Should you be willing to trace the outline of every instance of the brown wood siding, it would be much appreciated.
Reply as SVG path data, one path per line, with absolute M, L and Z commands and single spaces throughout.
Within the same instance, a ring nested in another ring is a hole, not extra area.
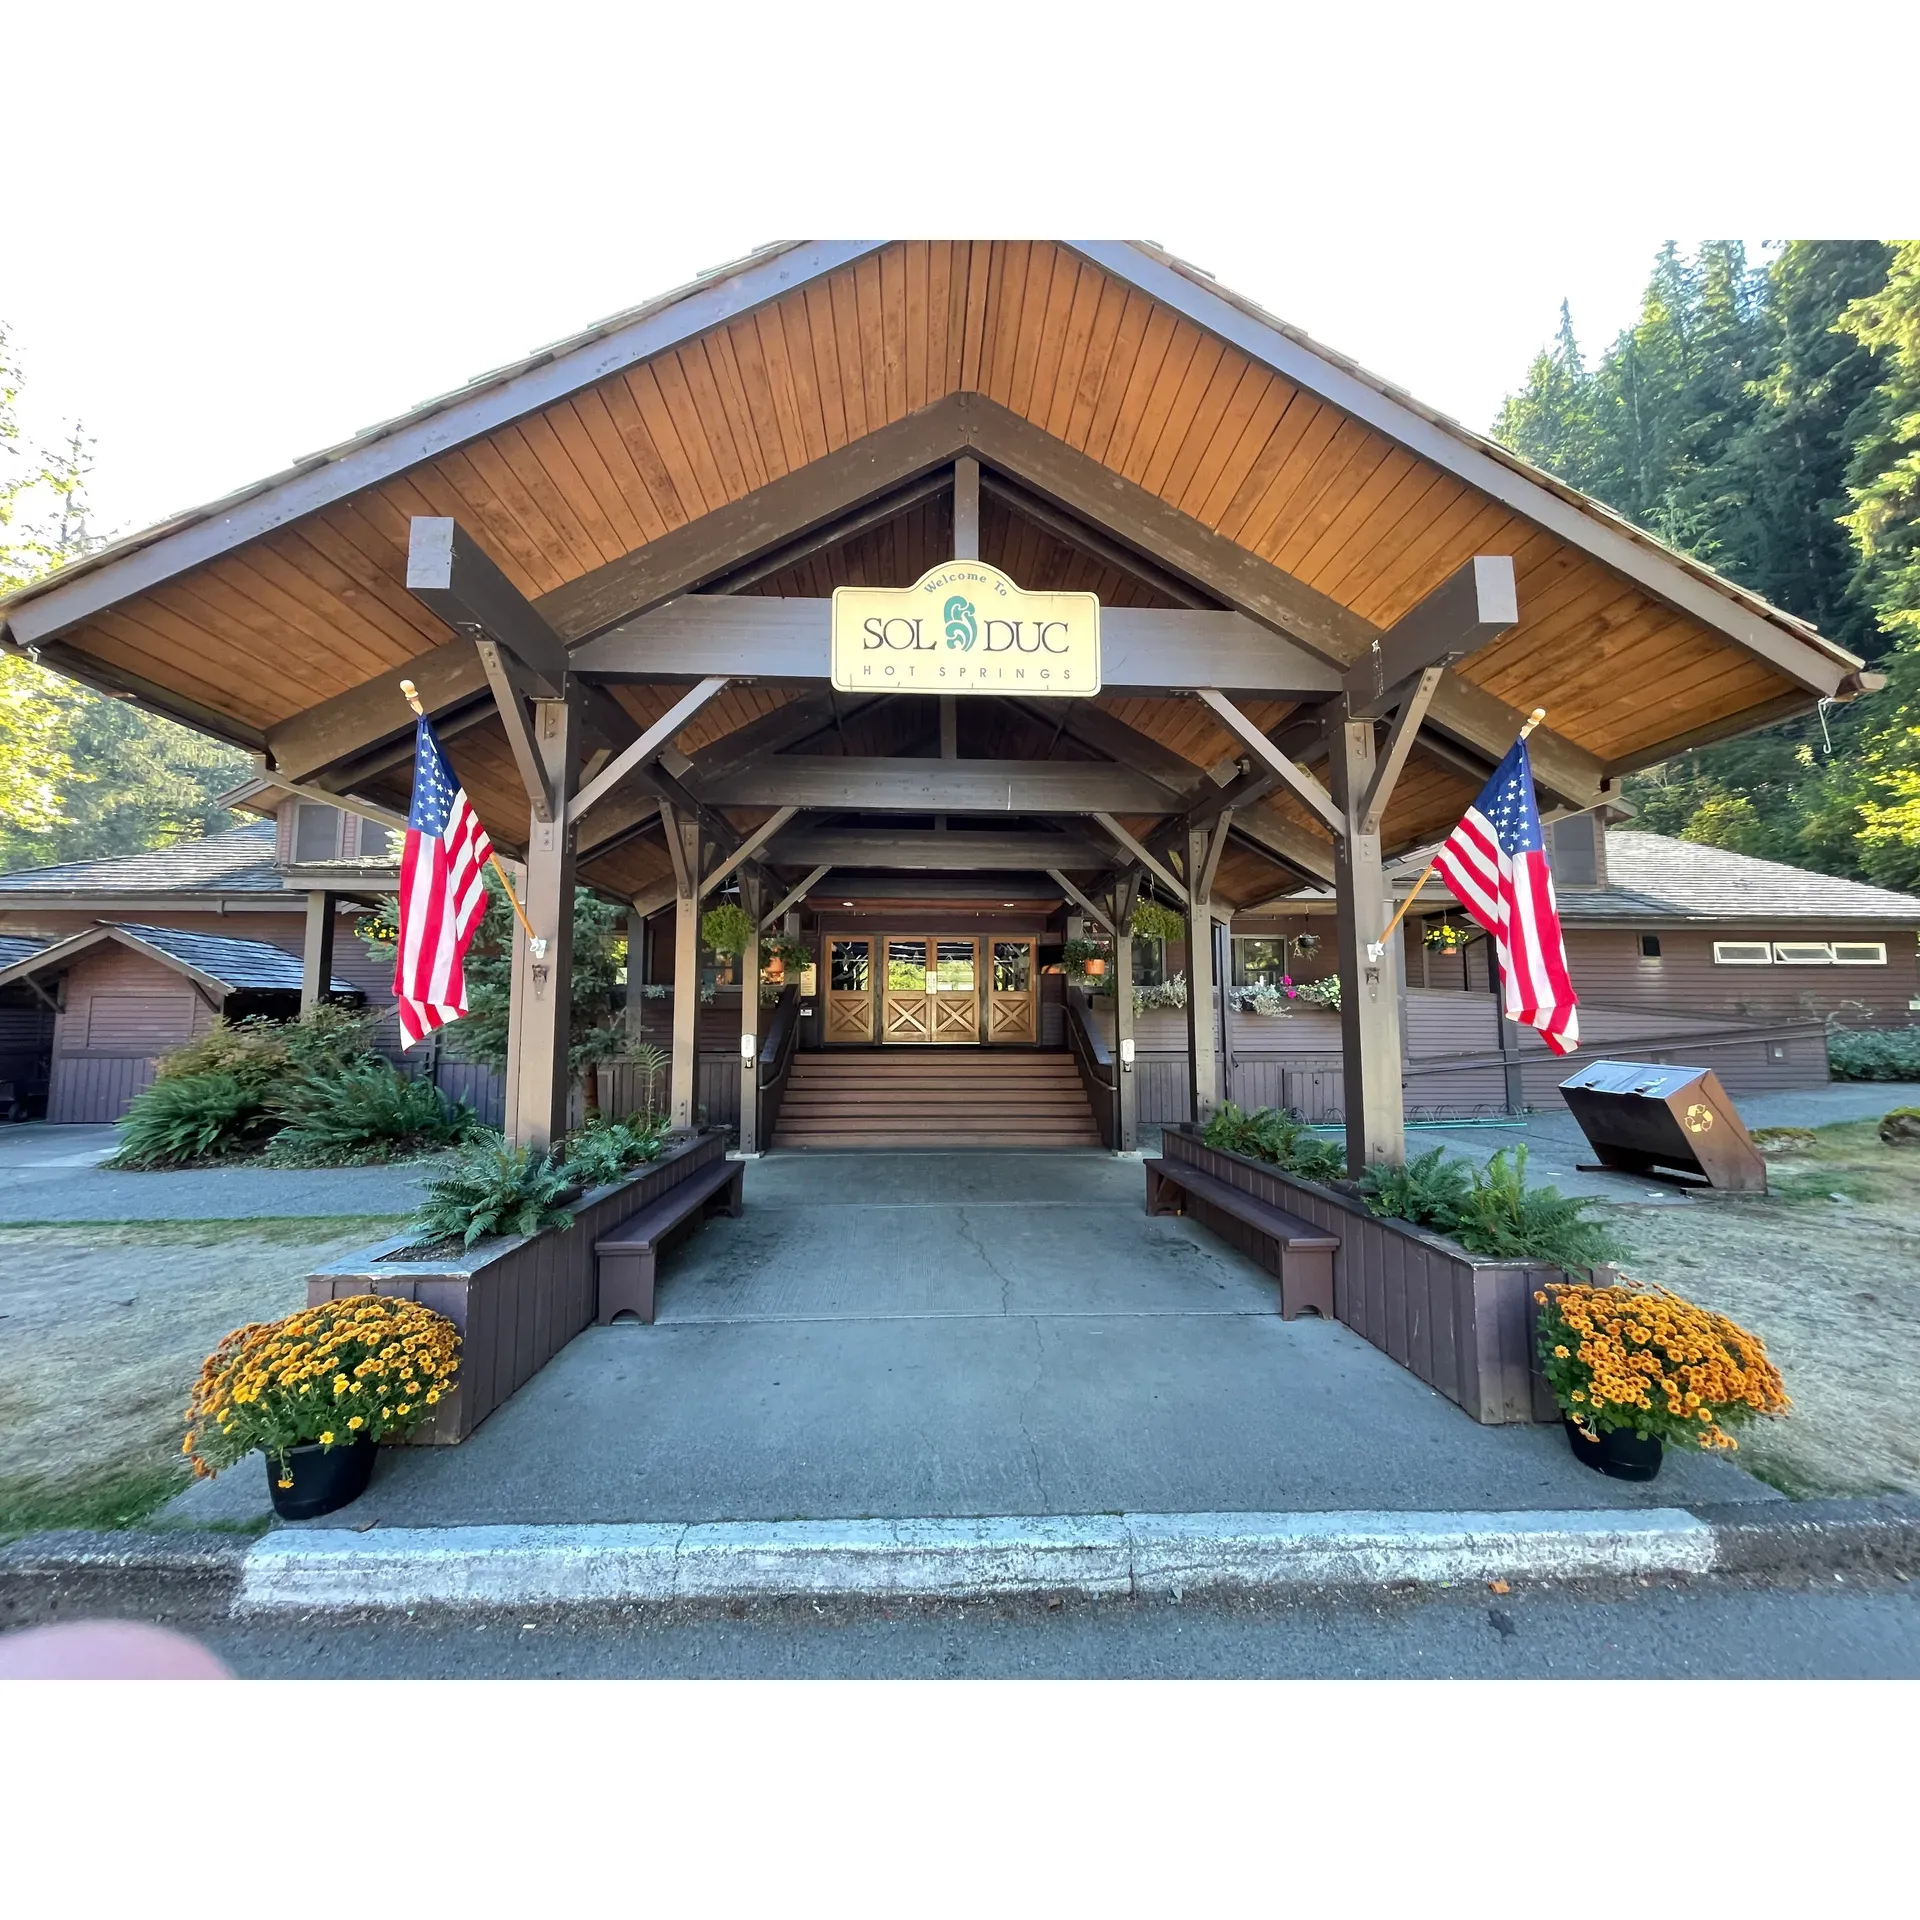
M 152 1081 L 154 1065 L 162 1054 L 209 1029 L 217 1015 L 183 975 L 144 955 L 113 942 L 79 956 L 65 974 L 61 1011 L 55 1023 L 48 1106 L 49 1122 L 102 1124 L 119 1120 L 134 1095 Z

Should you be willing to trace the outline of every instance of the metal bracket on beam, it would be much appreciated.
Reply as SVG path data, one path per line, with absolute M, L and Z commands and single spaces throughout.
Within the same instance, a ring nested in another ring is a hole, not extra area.
M 1224 694 L 1213 688 L 1196 689 L 1198 696 L 1257 757 L 1264 766 L 1286 784 L 1337 837 L 1347 832 L 1345 818 L 1324 786 L 1299 768 L 1269 740 L 1265 733 Z

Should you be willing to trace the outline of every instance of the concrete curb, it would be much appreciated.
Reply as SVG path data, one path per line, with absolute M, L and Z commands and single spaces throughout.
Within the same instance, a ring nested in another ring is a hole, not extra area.
M 379 1531 L 285 1530 L 260 1539 L 247 1554 L 233 1610 L 250 1614 L 292 1611 L 627 1604 L 797 1597 L 966 1599 L 1044 1592 L 1107 1595 L 1230 1588 L 1243 1591 L 1480 1579 L 1559 1579 L 1656 1572 L 1705 1573 L 1714 1565 L 1714 1536 L 1709 1526 L 1677 1508 L 1630 1513 L 1380 1513 L 1076 1516 L 556 1527 L 485 1527 Z
M 336 1611 L 626 1605 L 807 1598 L 982 1598 L 1034 1593 L 1115 1596 L 1220 1590 L 1278 1594 L 1305 1588 L 1868 1569 L 1920 1571 L 1920 1498 L 1762 1503 L 1714 1508 L 1453 1513 L 1369 1512 L 1162 1514 L 661 1524 L 282 1529 L 255 1540 L 220 1534 L 39 1534 L 0 1551 L 0 1618 L 14 1621 L 66 1612 L 170 1612 L 208 1616 Z

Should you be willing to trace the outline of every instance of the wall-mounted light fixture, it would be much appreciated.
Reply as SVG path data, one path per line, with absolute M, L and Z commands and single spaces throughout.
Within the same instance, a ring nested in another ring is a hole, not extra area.
M 756 1036 L 750 1032 L 743 1032 L 740 1041 L 740 1053 L 743 1062 L 750 1062 L 755 1059 L 757 1052 Z

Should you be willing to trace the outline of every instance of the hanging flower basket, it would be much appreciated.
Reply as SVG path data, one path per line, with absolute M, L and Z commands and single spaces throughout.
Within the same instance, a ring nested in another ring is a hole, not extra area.
M 1182 915 L 1155 899 L 1143 898 L 1136 902 L 1129 923 L 1129 930 L 1134 938 L 1164 942 L 1184 939 L 1186 924 Z
M 1467 942 L 1469 935 L 1464 931 L 1448 922 L 1427 929 L 1424 937 L 1426 947 L 1438 951 L 1444 958 L 1456 955 Z
M 743 954 L 755 931 L 753 920 L 741 906 L 733 903 L 723 903 L 706 910 L 701 919 L 701 937 L 704 944 L 714 952 L 736 956 Z

